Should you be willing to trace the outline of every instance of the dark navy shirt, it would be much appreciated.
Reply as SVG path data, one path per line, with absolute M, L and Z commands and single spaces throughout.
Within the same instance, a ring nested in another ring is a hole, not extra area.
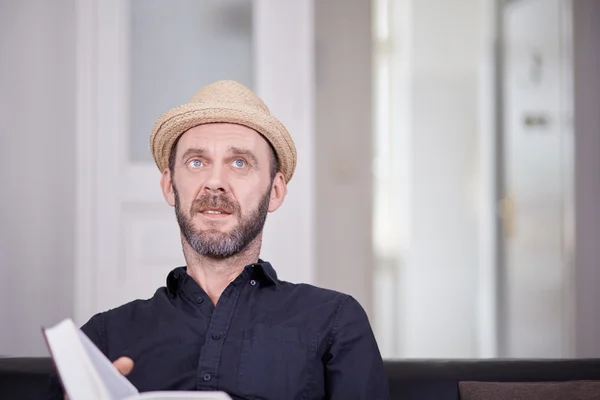
M 248 266 L 223 292 L 215 307 L 208 296 L 186 272 L 186 267 L 175 268 L 168 276 L 166 287 L 161 287 L 149 300 L 137 300 L 93 317 L 81 328 L 111 361 L 123 356 L 131 357 L 136 365 L 128 378 L 141 392 L 155 390 L 222 390 L 235 399 L 318 399 L 347 400 L 352 399 L 389 400 L 388 386 L 381 356 L 366 315 L 360 304 L 352 296 L 304 284 L 293 284 L 279 280 L 273 268 L 266 261 Z M 61 400 L 63 395 L 58 379 L 53 375 L 50 386 L 51 398 Z

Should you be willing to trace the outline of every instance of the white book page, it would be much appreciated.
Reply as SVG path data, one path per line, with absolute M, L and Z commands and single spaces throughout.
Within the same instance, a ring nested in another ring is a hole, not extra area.
M 94 367 L 91 361 L 87 356 L 86 350 L 79 338 L 79 330 L 70 319 L 63 321 L 51 328 L 43 329 L 43 333 L 65 390 L 71 400 L 111 400 L 107 392 L 102 383 L 100 376 L 95 372 Z
M 231 400 L 230 396 L 223 392 L 200 392 L 202 391 L 194 392 L 185 391 L 180 392 L 174 391 L 159 391 L 155 392 L 148 392 L 123 400 Z
M 111 400 L 122 400 L 133 395 L 137 395 L 138 391 L 116 368 L 82 331 L 78 330 L 81 342 L 89 358 L 105 386 L 109 394 Z M 71 399 L 74 400 L 80 400 L 78 399 Z

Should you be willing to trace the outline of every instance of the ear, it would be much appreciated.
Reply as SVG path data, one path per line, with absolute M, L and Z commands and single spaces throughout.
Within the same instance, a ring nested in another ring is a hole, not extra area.
M 165 169 L 161 177 L 160 183 L 163 195 L 168 204 L 173 207 L 175 204 L 175 196 L 172 178 L 169 169 Z
M 282 205 L 287 194 L 287 186 L 285 182 L 285 178 L 281 172 L 277 172 L 272 184 L 270 201 L 268 208 L 268 212 L 274 212 Z

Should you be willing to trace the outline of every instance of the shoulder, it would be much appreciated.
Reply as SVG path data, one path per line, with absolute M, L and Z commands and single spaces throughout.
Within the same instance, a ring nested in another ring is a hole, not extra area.
M 160 315 L 162 310 L 167 310 L 170 305 L 169 296 L 166 288 L 159 288 L 151 298 L 134 300 L 122 305 L 96 314 L 89 319 L 81 328 L 81 329 L 104 354 L 109 358 L 118 354 L 123 346 L 136 341 L 155 326 L 157 313 Z
M 153 308 L 162 304 L 163 303 L 168 302 L 169 295 L 165 287 L 158 288 L 152 297 L 145 299 L 139 299 L 133 300 L 122 305 L 108 310 L 104 312 L 107 319 L 111 319 L 117 317 L 129 317 L 138 315 L 141 313 L 149 312 Z
M 151 317 L 158 307 L 165 307 L 169 302 L 167 289 L 163 287 L 158 289 L 152 297 L 148 299 L 137 299 L 124 304 L 93 315 L 81 328 L 88 336 L 95 335 L 102 337 L 106 336 L 107 332 L 120 327 L 126 329 L 132 324 L 143 322 L 147 317 Z
M 318 308 L 320 310 L 325 311 L 335 319 L 334 323 L 340 319 L 346 317 L 355 318 L 366 321 L 366 313 L 363 307 L 358 300 L 351 295 L 346 293 L 309 284 L 297 284 L 281 281 L 279 291 L 285 296 L 301 304 L 304 309 Z
M 351 298 L 351 296 L 342 292 L 309 284 L 301 283 L 292 283 L 281 280 L 278 289 L 279 293 L 300 297 L 305 301 L 312 303 L 342 303 Z

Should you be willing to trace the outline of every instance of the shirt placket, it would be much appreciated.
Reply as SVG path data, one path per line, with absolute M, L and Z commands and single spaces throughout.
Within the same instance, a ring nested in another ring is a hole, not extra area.
M 223 291 L 213 312 L 208 328 L 206 336 L 206 340 L 201 352 L 197 372 L 197 386 L 198 390 L 218 390 L 219 369 L 222 351 L 226 336 L 229 330 L 236 306 L 243 286 L 241 280 L 247 280 L 244 273 Z

